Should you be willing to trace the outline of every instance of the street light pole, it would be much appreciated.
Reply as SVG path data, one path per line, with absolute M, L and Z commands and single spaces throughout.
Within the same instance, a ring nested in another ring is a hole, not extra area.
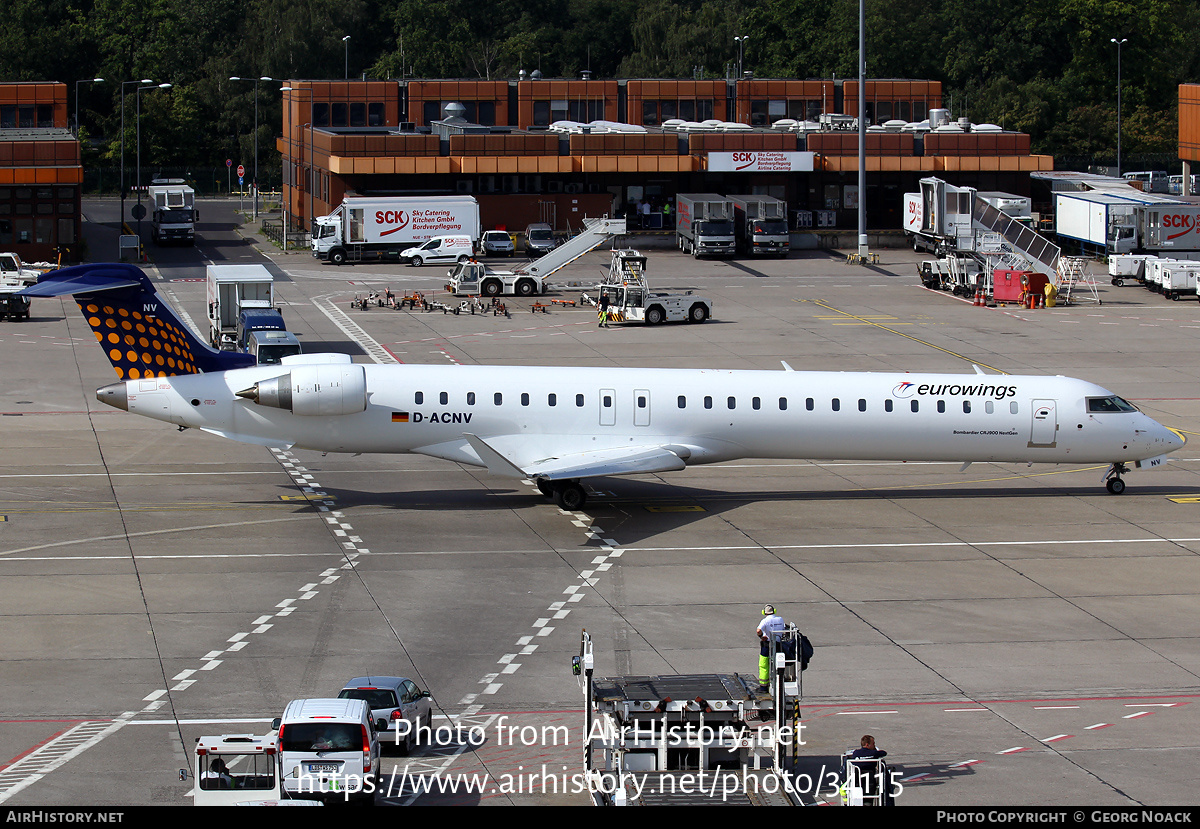
M 866 130 L 865 102 L 866 62 L 865 49 L 866 43 L 865 0 L 859 0 L 859 69 L 858 98 L 858 194 L 857 216 L 858 232 L 858 254 L 865 259 L 869 254 L 868 240 L 866 229 L 866 162 L 865 158 Z
M 351 38 L 348 34 L 342 38 L 344 44 L 345 58 L 345 64 L 344 75 L 346 80 L 348 80 L 348 44 Z
M 132 84 L 154 84 L 153 80 L 149 79 L 143 79 L 139 80 L 121 82 L 121 165 L 121 172 L 119 185 L 121 206 L 121 220 L 123 225 L 125 220 L 124 206 L 125 200 L 125 86 Z
M 146 89 L 169 89 L 172 85 L 169 83 L 164 83 L 153 86 L 138 87 L 135 94 L 136 107 L 137 161 L 136 179 L 138 194 L 138 204 L 140 207 L 142 192 L 141 186 L 140 133 L 140 92 Z M 137 235 L 139 238 L 139 248 L 141 243 L 141 216 L 139 215 L 137 219 Z
M 257 219 L 259 198 L 258 193 L 258 152 L 259 146 L 258 119 L 259 103 L 258 86 L 260 81 L 271 81 L 275 79 L 265 76 L 254 79 L 255 116 L 254 139 L 254 170 L 252 182 L 253 196 L 252 218 Z M 233 76 L 230 81 L 252 80 L 250 79 Z
M 735 40 L 738 44 L 739 51 L 738 66 L 738 81 L 743 77 L 743 49 L 745 42 L 750 38 L 747 36 L 735 36 Z
M 1114 37 L 1109 40 L 1118 46 L 1118 68 L 1117 101 L 1117 178 L 1121 177 L 1122 164 L 1121 151 L 1122 118 L 1121 101 L 1121 88 L 1122 84 L 1121 69 L 1121 47 L 1129 39 L 1125 38 L 1118 40 Z

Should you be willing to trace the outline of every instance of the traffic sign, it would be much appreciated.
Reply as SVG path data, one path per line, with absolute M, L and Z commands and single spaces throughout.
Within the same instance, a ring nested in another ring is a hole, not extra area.
M 245 170 L 244 165 L 238 165 L 237 169 L 237 173 L 240 178 L 245 176 Z
M 226 164 L 227 167 L 231 167 L 232 165 L 232 159 L 227 159 Z

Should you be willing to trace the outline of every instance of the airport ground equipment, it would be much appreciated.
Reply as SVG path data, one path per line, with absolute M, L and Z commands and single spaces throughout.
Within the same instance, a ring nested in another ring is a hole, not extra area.
M 739 251 L 750 256 L 777 256 L 783 258 L 787 256 L 790 248 L 790 237 L 787 224 L 787 204 L 783 201 L 766 195 L 730 195 L 729 199 L 734 206 L 735 234 Z
M 712 316 L 713 302 L 709 298 L 695 295 L 691 290 L 682 293 L 654 292 L 650 290 L 645 275 L 647 257 L 638 251 L 629 249 L 613 250 L 609 272 L 599 286 L 599 295 L 609 299 L 608 311 L 610 322 L 641 322 L 651 326 L 668 321 L 705 322 Z
M 43 271 L 27 267 L 16 253 L 5 252 L 0 254 L 0 320 L 7 319 L 15 321 L 30 319 L 30 299 L 16 293 L 35 284 Z
M 882 758 L 854 757 L 848 750 L 842 759 L 840 796 L 842 806 L 885 806 L 894 805 L 892 771 Z
M 274 307 L 273 277 L 264 265 L 207 265 L 207 306 L 209 322 L 209 340 L 212 345 L 223 350 L 234 350 L 237 345 L 237 332 L 239 315 L 245 309 L 265 309 Z
M 769 690 L 760 692 L 757 677 L 737 674 L 596 677 L 591 636 L 583 631 L 579 653 L 571 662 L 584 694 L 584 767 L 589 789 L 595 805 L 804 805 L 791 774 L 803 738 L 800 720 L 798 647 L 772 649 L 773 676 Z M 786 635 L 799 638 L 793 626 Z
M 473 246 L 478 246 L 480 235 L 479 206 L 473 196 L 395 196 L 391 197 L 348 197 L 330 214 L 314 219 L 311 235 L 312 255 L 322 261 L 328 261 L 338 265 L 371 260 L 400 260 L 402 252 L 437 236 L 469 235 Z
M 681 251 L 696 258 L 707 255 L 722 256 L 732 256 L 736 249 L 733 202 L 725 197 L 711 194 L 679 194 L 676 198 L 676 225 L 677 245 Z
M 1131 189 L 1079 192 L 1056 192 L 1056 233 L 1061 237 L 1081 243 L 1085 249 L 1111 255 L 1137 253 L 1184 258 L 1200 253 L 1200 204 L 1193 204 L 1171 196 L 1143 192 Z
M 507 295 L 530 296 L 545 293 L 547 288 L 546 281 L 550 276 L 610 239 L 626 232 L 626 219 L 591 218 L 584 220 L 584 229 L 578 234 L 539 258 L 512 270 L 494 270 L 477 261 L 460 262 L 448 271 L 447 290 L 452 294 L 494 296 Z
M 1108 270 L 1113 286 L 1123 286 L 1126 279 L 1134 279 L 1142 284 L 1145 280 L 1146 261 L 1159 258 L 1149 254 L 1113 254 L 1108 257 Z
M 155 179 L 146 191 L 153 205 L 152 220 L 152 237 L 155 244 L 179 243 L 193 245 L 195 240 L 195 226 L 198 219 L 198 212 L 195 207 L 195 194 L 193 188 L 187 185 L 184 179 L 169 178 L 171 179 Z
M 197 739 L 193 755 L 194 806 L 228 806 L 233 805 L 275 803 L 283 799 L 280 762 L 277 735 L 272 733 L 264 736 L 230 734 L 214 736 L 204 736 Z M 181 771 L 181 778 L 187 773 Z

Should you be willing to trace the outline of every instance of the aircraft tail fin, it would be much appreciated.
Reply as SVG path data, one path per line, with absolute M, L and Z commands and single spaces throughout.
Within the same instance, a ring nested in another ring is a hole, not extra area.
M 72 295 L 120 378 L 125 379 L 213 372 L 249 366 L 255 363 L 252 355 L 215 350 L 200 339 L 176 314 L 157 292 L 147 276 L 134 265 L 112 263 L 81 265 L 50 272 L 20 294 L 31 297 L 48 297 Z

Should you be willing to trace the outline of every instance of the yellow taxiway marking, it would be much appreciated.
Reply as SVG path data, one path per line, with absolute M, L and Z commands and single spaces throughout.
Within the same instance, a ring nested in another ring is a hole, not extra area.
M 336 496 L 320 493 L 306 493 L 301 495 L 283 495 L 279 496 L 281 501 L 304 501 L 319 500 L 323 501 L 330 500 L 336 500 Z
M 1195 495 L 1181 496 L 1167 497 L 1170 501 L 1181 504 L 1200 503 L 1200 494 Z
M 852 314 L 833 307 L 820 300 L 793 300 L 797 302 L 810 302 L 822 308 L 840 315 L 845 319 L 856 321 L 857 323 L 871 325 L 929 347 L 938 350 L 969 363 L 1005 375 L 1010 373 L 982 363 L 970 357 L 954 352 L 908 334 L 898 331 L 893 328 L 874 321 L 871 317 Z

